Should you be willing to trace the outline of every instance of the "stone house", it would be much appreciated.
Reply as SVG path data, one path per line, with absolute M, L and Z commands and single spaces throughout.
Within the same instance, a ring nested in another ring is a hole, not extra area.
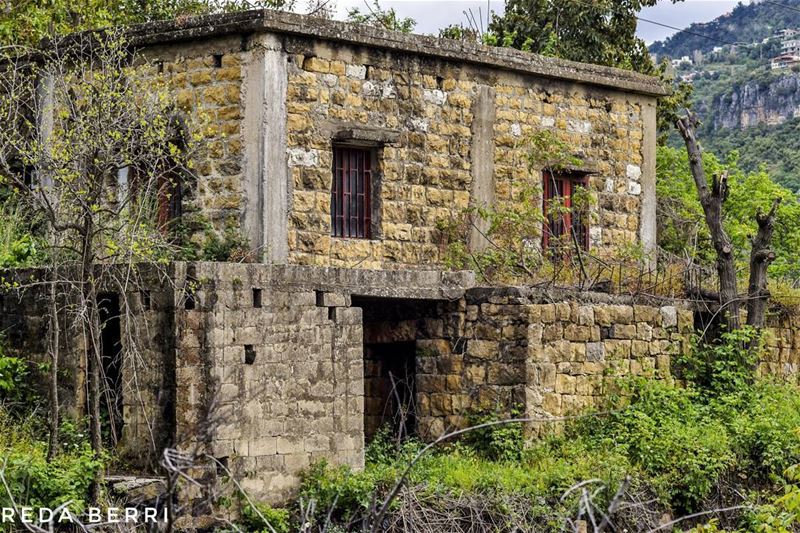
M 435 267 L 442 261 L 438 223 L 456 218 L 469 207 L 512 201 L 522 181 L 528 179 L 528 138 L 536 131 L 549 130 L 571 146 L 582 165 L 546 180 L 537 175 L 551 196 L 584 184 L 599 200 L 584 224 L 554 225 L 546 233 L 564 232 L 574 225 L 583 245 L 599 255 L 622 243 L 640 243 L 647 249 L 655 243 L 655 186 L 656 98 L 666 93 L 658 80 L 627 71 L 577 63 L 469 43 L 396 33 L 285 13 L 253 12 L 135 28 L 130 38 L 173 88 L 177 105 L 188 115 L 208 114 L 215 132 L 198 162 L 199 176 L 187 201 L 206 215 L 220 228 L 230 224 L 240 230 L 267 263 L 367 268 Z M 473 249 L 486 245 L 477 233 L 470 238 Z
M 317 460 L 361 466 L 365 443 L 382 424 L 427 438 L 464 425 L 472 412 L 519 410 L 528 416 L 554 417 L 591 406 L 607 392 L 607 375 L 669 372 L 670 357 L 687 348 L 694 318 L 689 304 L 570 292 L 545 292 L 522 288 L 476 286 L 474 273 L 444 271 L 438 223 L 459 216 L 466 208 L 514 201 L 515 186 L 526 179 L 541 180 L 546 195 L 565 194 L 580 185 L 597 197 L 593 216 L 578 222 L 552 219 L 542 232 L 577 231 L 581 245 L 600 255 L 623 243 L 639 243 L 646 250 L 655 245 L 656 98 L 666 93 L 658 81 L 635 73 L 469 43 L 407 35 L 284 13 L 258 11 L 134 27 L 128 35 L 147 59 L 151 71 L 168 79 L 178 107 L 186 114 L 212 117 L 212 133 L 196 162 L 197 178 L 181 187 L 183 204 L 205 214 L 217 228 L 237 228 L 261 254 L 259 263 L 173 263 L 166 273 L 144 272 L 145 285 L 107 296 L 111 318 L 123 301 L 130 310 L 112 330 L 137 332 L 137 357 L 123 360 L 116 370 L 122 414 L 120 450 L 142 469 L 156 462 L 165 447 L 203 451 L 223 462 L 254 497 L 275 502 L 296 489 L 301 471 Z M 28 353 L 43 353 L 41 298 L 11 292 L 0 298 L 0 330 Z M 528 168 L 526 138 L 544 129 L 567 141 L 583 164 L 548 177 Z M 794 375 L 800 352 L 792 317 L 779 325 L 764 369 Z M 78 346 L 62 355 L 70 372 L 71 409 L 81 412 L 85 362 Z M 469 235 L 472 250 L 486 246 L 479 231 Z M 109 338 L 109 347 L 131 340 Z M 531 436 L 547 426 L 530 425 Z

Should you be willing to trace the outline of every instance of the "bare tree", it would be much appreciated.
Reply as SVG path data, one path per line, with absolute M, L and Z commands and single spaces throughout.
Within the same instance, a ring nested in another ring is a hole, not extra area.
M 136 266 L 144 264 L 160 268 L 173 256 L 176 244 L 170 236 L 171 207 L 179 198 L 182 177 L 188 173 L 189 141 L 182 118 L 175 114 L 166 84 L 130 49 L 121 32 L 79 34 L 54 43 L 49 50 L 8 49 L 3 56 L 0 80 L 0 171 L 16 190 L 19 201 L 44 216 L 42 232 L 50 269 L 52 388 L 51 425 L 51 447 L 54 453 L 58 420 L 57 382 L 60 335 L 58 298 L 68 307 L 69 326 L 78 335 L 69 339 L 71 351 L 85 349 L 88 382 L 87 393 L 91 446 L 98 455 L 103 450 L 102 403 L 107 403 L 112 443 L 120 438 L 114 431 L 114 398 L 104 377 L 100 296 L 109 287 L 129 288 L 136 285 Z M 97 483 L 93 484 L 92 499 L 97 497 Z M 21 167 L 33 172 L 19 172 Z
M 717 270 L 719 278 L 719 303 L 728 331 L 740 329 L 740 309 L 744 300 L 747 313 L 747 325 L 759 328 L 765 326 L 765 314 L 769 293 L 767 289 L 767 268 L 776 256 L 770 248 L 780 198 L 775 199 L 769 211 L 765 214 L 760 212 L 755 215 L 759 230 L 752 240 L 749 269 L 749 284 L 747 294 L 743 297 L 738 294 L 736 256 L 733 244 L 724 227 L 724 205 L 729 193 L 728 178 L 727 173 L 712 176 L 710 185 L 703 164 L 703 150 L 695 135 L 698 122 L 696 115 L 690 113 L 685 116 L 676 119 L 676 125 L 685 143 L 689 158 L 689 163 L 716 255 Z

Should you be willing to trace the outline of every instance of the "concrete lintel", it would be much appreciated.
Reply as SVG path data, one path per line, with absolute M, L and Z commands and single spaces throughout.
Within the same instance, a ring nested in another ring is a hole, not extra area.
M 271 281 L 273 286 L 307 290 L 342 293 L 359 296 L 412 299 L 437 300 L 447 300 L 461 298 L 466 290 L 475 284 L 475 274 L 470 271 L 449 272 L 413 270 L 368 270 L 327 267 L 295 266 L 286 265 L 273 267 Z
M 378 145 L 397 143 L 400 137 L 400 132 L 396 130 L 392 130 L 373 128 L 347 128 L 334 133 L 333 140 L 340 142 L 352 142 L 362 144 L 380 146 Z

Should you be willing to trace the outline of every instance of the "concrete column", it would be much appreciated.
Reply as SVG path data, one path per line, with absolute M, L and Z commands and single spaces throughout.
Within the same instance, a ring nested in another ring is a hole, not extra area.
M 286 98 L 288 81 L 287 58 L 280 39 L 273 34 L 260 34 L 253 38 L 251 57 L 247 65 L 243 89 L 244 95 L 244 193 L 245 197 L 243 227 L 250 239 L 252 248 L 259 250 L 259 255 L 265 263 L 286 264 L 288 256 L 288 175 L 286 126 L 287 122 Z
M 657 134 L 656 99 L 643 99 L 641 103 L 642 109 L 643 138 L 642 145 L 641 202 L 640 208 L 639 237 L 645 253 L 651 258 L 651 266 L 655 267 L 656 261 L 655 253 L 657 246 L 656 221 L 656 154 Z
M 495 99 L 495 88 L 486 86 L 480 86 L 473 107 L 472 140 L 470 154 L 472 174 L 471 205 L 475 207 L 489 207 L 495 204 L 494 162 L 494 124 L 496 116 Z M 474 252 L 480 252 L 485 250 L 489 244 L 487 239 L 483 236 L 488 229 L 489 224 L 485 221 L 476 219 L 474 224 L 478 227 L 471 227 L 468 244 L 469 249 Z
M 39 82 L 37 89 L 37 104 L 38 110 L 37 123 L 39 140 L 48 152 L 49 150 L 49 140 L 53 132 L 55 120 L 54 114 L 55 104 L 54 100 L 55 84 L 55 80 L 51 72 L 44 72 Z M 40 186 L 46 189 L 52 188 L 53 184 L 53 179 L 51 174 L 43 173 L 33 178 L 38 180 Z

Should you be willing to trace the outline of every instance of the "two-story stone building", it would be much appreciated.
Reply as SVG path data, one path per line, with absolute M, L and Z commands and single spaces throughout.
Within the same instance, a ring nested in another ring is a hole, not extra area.
M 384 422 L 429 437 L 465 424 L 467 414 L 481 410 L 520 408 L 529 415 L 554 416 L 588 407 L 604 393 L 604 376 L 609 373 L 668 372 L 670 356 L 685 347 L 693 313 L 679 303 L 634 300 L 597 294 L 543 293 L 524 289 L 475 287 L 475 275 L 443 271 L 440 223 L 461 216 L 467 208 L 514 201 L 517 186 L 529 180 L 540 183 L 545 196 L 567 196 L 580 185 L 596 196 L 592 216 L 578 221 L 550 219 L 542 233 L 578 231 L 576 242 L 600 256 L 627 242 L 655 246 L 656 99 L 666 93 L 658 80 L 627 71 L 571 62 L 472 43 L 409 35 L 284 13 L 257 11 L 136 27 L 128 35 L 153 71 L 170 83 L 177 107 L 186 115 L 211 117 L 211 129 L 195 162 L 196 176 L 182 187 L 183 201 L 206 215 L 219 231 L 232 226 L 247 238 L 261 261 L 251 264 L 175 263 L 166 278 L 152 275 L 148 285 L 122 295 L 133 311 L 116 329 L 138 332 L 138 355 L 121 362 L 122 450 L 141 463 L 159 458 L 164 446 L 203 450 L 228 465 L 245 488 L 259 498 L 278 500 L 297 486 L 299 472 L 318 458 L 357 466 L 363 463 L 364 441 Z M 0 324 L 13 343 L 37 354 L 45 323 L 35 298 L 4 296 Z M 528 166 L 529 136 L 545 130 L 566 142 L 582 165 L 549 175 Z M 786 335 L 774 344 L 769 369 L 791 374 L 796 369 L 798 349 Z M 81 411 L 84 362 L 78 346 L 64 351 L 64 366 L 75 370 L 71 387 L 74 409 Z M 468 237 L 473 251 L 487 245 L 480 231 Z M 398 397 L 414 407 L 399 421 Z

